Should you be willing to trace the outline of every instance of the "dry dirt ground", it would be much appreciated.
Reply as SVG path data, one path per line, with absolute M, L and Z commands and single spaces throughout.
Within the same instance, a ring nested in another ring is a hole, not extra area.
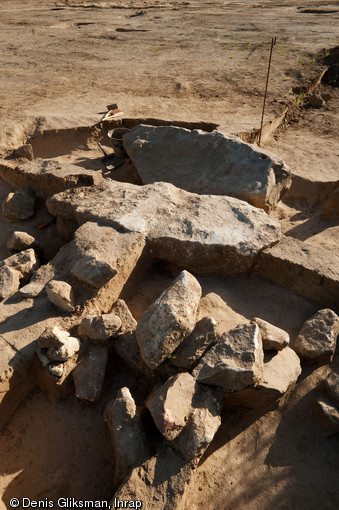
M 338 32 L 339 6 L 335 1 L 174 1 L 59 2 L 31 0 L 0 0 L 0 98 L 0 151 L 5 154 L 37 131 L 93 124 L 99 120 L 107 104 L 116 102 L 128 117 L 147 116 L 164 119 L 214 122 L 233 133 L 259 128 L 270 41 L 276 36 L 268 93 L 266 120 L 271 119 L 291 103 L 298 101 L 301 106 L 263 146 L 283 158 L 297 178 L 298 191 L 281 205 L 276 214 L 287 234 L 338 251 L 339 226 L 323 221 L 315 204 L 319 183 L 339 181 L 338 163 L 339 147 L 338 124 L 339 93 L 336 87 L 321 84 L 321 92 L 330 96 L 325 106 L 319 109 L 302 106 L 302 97 L 291 92 L 293 87 L 307 85 L 324 67 L 329 51 L 339 44 Z M 327 367 L 305 367 L 302 380 L 292 398 L 281 408 L 260 416 L 239 411 L 225 414 L 222 426 L 195 473 L 182 509 L 269 510 L 333 510 L 339 508 L 338 477 L 338 437 L 327 437 L 313 413 L 313 403 L 320 390 Z M 112 458 L 108 435 L 101 415 L 103 407 L 121 385 L 138 385 L 118 368 L 112 359 L 104 400 L 94 407 L 84 406 L 71 398 L 64 401 L 51 401 L 43 393 L 35 392 L 19 407 L 0 437 L 0 492 L 6 509 L 11 497 L 109 499 L 114 492 Z M 306 319 L 319 307 L 310 301 L 259 278 L 219 278 L 206 276 L 200 279 L 204 290 L 200 313 L 212 313 L 225 330 L 257 315 L 287 330 L 293 337 Z M 172 280 L 166 269 L 159 269 L 143 279 L 127 301 L 136 319 Z M 5 245 L 11 231 L 21 227 L 0 221 L 0 259 L 7 256 Z M 34 234 L 38 224 L 49 218 L 43 208 L 38 217 L 23 227 Z M 59 241 L 49 232 L 50 239 L 40 240 L 55 250 Z M 1 201 L 11 188 L 6 184 L 0 183 Z

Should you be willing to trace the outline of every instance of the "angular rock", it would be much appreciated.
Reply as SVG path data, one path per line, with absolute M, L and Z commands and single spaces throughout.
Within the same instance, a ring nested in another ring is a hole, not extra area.
M 55 377 L 58 379 L 59 379 L 63 376 L 64 368 L 64 364 L 60 362 L 53 362 L 48 365 L 48 370 L 51 376 Z
M 47 202 L 48 210 L 56 216 L 61 214 L 75 218 L 78 223 L 96 220 L 124 231 L 144 233 L 147 238 L 153 257 L 178 264 L 190 271 L 201 273 L 210 273 L 237 274 L 247 271 L 252 265 L 257 254 L 280 239 L 280 225 L 263 211 L 251 206 L 243 201 L 228 197 L 192 194 L 176 188 L 168 183 L 159 183 L 142 187 L 113 181 L 107 181 L 99 187 L 70 190 L 52 197 Z
M 121 320 L 121 327 L 114 336 L 114 340 L 113 345 L 115 350 L 122 360 L 123 360 L 132 368 L 143 375 L 143 377 L 152 378 L 152 372 L 149 368 L 143 361 L 140 354 L 140 349 L 137 341 L 135 332 L 137 324 L 124 300 L 118 299 L 112 308 L 111 313 L 116 314 Z
M 14 231 L 9 238 L 7 243 L 7 247 L 9 251 L 21 251 L 25 250 L 29 248 L 32 248 L 35 243 L 35 238 L 27 233 L 26 232 Z
M 88 222 L 80 227 L 76 232 L 73 240 L 62 248 L 51 262 L 58 272 L 58 278 L 62 278 L 62 274 L 67 275 L 67 271 L 80 259 L 86 259 L 87 254 L 95 252 L 95 256 L 98 260 L 106 262 L 116 273 L 113 279 L 111 269 L 110 279 L 95 280 L 91 281 L 96 285 L 104 285 L 99 289 L 93 285 L 83 285 L 79 297 L 81 305 L 87 301 L 85 312 L 90 313 L 94 308 L 100 313 L 110 311 L 112 305 L 118 298 L 123 288 L 136 266 L 142 268 L 144 263 L 143 253 L 146 241 L 142 234 L 134 233 L 121 233 L 111 227 L 100 225 L 94 222 Z M 75 283 L 82 285 L 84 281 L 78 279 Z
M 55 275 L 55 269 L 49 264 L 41 266 L 36 272 L 34 272 L 29 283 L 20 288 L 19 292 L 21 296 L 25 298 L 34 297 L 38 296 L 44 289 L 47 282 L 53 279 Z
M 129 476 L 115 494 L 110 503 L 112 508 L 121 508 L 125 501 L 133 501 L 136 508 L 144 508 L 148 510 L 176 510 L 179 506 L 192 474 L 193 465 L 183 458 L 181 454 L 175 451 L 169 446 L 165 445 L 159 452 L 141 465 L 134 468 Z
M 129 156 L 137 169 L 144 185 L 160 181 L 169 182 L 182 189 L 196 193 L 210 195 L 228 195 L 247 200 L 251 204 L 267 210 L 276 206 L 283 191 L 289 188 L 291 181 L 290 172 L 283 162 L 274 156 L 243 142 L 237 137 L 223 134 L 217 131 L 210 133 L 171 126 L 161 127 L 139 125 L 123 136 L 124 146 Z
M 80 349 L 81 344 L 79 339 L 75 337 L 69 336 L 62 346 L 54 347 L 49 347 L 46 354 L 48 358 L 52 361 L 65 361 L 74 356 Z
M 88 186 L 99 185 L 103 179 L 102 174 L 96 170 L 88 170 L 72 164 L 51 160 L 36 159 L 33 161 L 18 165 L 18 162 L 10 163 L 12 162 L 2 160 L 0 164 L 0 177 L 5 181 L 11 185 L 18 188 L 29 188 L 41 194 L 46 198 L 70 188 L 81 186 Z
M 285 331 L 267 322 L 262 319 L 256 317 L 250 322 L 257 324 L 260 330 L 261 335 L 263 343 L 264 350 L 269 350 L 273 349 L 278 351 L 283 349 L 289 344 L 290 340 L 289 334 Z
M 147 457 L 147 449 L 141 425 L 140 415 L 137 410 L 134 400 L 128 388 L 124 387 L 119 390 L 116 398 L 107 404 L 104 413 L 104 417 L 108 427 L 112 441 L 114 453 L 115 467 L 115 484 L 120 485 L 129 473 L 132 468 L 143 463 Z
M 193 408 L 186 425 L 183 430 L 171 443 L 174 448 L 179 450 L 184 457 L 189 460 L 194 460 L 196 465 L 199 459 L 209 445 L 212 441 L 221 424 L 220 410 L 220 404 L 213 389 L 205 386 L 199 385 L 198 389 L 194 395 L 192 404 Z
M 334 371 L 333 369 L 328 375 L 325 383 L 328 391 L 329 395 L 337 401 L 339 402 L 339 370 Z
M 24 251 L 15 254 L 7 258 L 0 262 L 0 269 L 6 266 L 16 270 L 20 273 L 22 279 L 27 280 L 38 267 L 39 263 L 35 254 L 34 250 L 31 248 Z
M 184 339 L 176 350 L 175 350 L 171 359 L 171 363 L 175 366 L 189 370 L 191 370 L 209 348 L 217 342 L 219 338 L 216 333 L 216 322 L 213 318 L 205 317 L 198 322 L 191 334 Z
M 76 391 L 76 395 L 79 399 L 94 402 L 98 400 L 101 394 L 104 381 L 106 366 L 108 357 L 107 350 L 104 346 L 98 345 L 91 345 L 88 352 L 73 371 L 73 375 Z
M 111 310 L 111 314 L 119 317 L 121 321 L 121 327 L 117 331 L 116 338 L 121 338 L 122 336 L 130 334 L 135 332 L 137 326 L 137 322 L 132 315 L 129 309 L 124 300 L 118 299 L 114 304 Z
M 32 162 L 33 158 L 34 160 L 33 149 L 31 144 L 25 144 L 13 151 L 13 156 L 19 158 L 25 158 Z
M 63 281 L 52 280 L 47 283 L 45 287 L 47 295 L 50 301 L 56 306 L 62 310 L 69 312 L 75 311 L 74 296 L 72 287 L 68 283 Z
M 331 309 L 324 309 L 319 311 L 303 324 L 302 328 L 298 336 L 293 343 L 292 347 L 302 358 L 311 359 L 318 359 L 324 361 L 331 361 L 335 351 L 338 333 L 339 333 L 339 318 Z
M 107 342 L 121 327 L 122 323 L 121 318 L 112 313 L 110 314 L 105 314 L 97 316 L 92 315 L 86 316 L 83 318 L 79 326 L 79 335 L 84 336 L 96 342 Z
M 208 351 L 194 370 L 193 375 L 198 381 L 202 383 L 220 387 L 229 390 L 240 390 L 257 383 L 261 378 L 263 367 L 263 355 L 262 342 L 259 327 L 255 324 L 245 324 L 239 326 L 228 333 L 223 335 L 219 342 Z
M 158 429 L 166 439 L 171 440 L 178 436 L 185 426 L 192 409 L 192 401 L 196 384 L 194 379 L 189 373 L 185 372 L 171 377 L 167 382 L 153 390 L 146 401 L 146 406 L 149 410 Z
M 162 363 L 178 346 L 185 336 L 189 335 L 192 331 L 195 324 L 196 314 L 201 294 L 201 287 L 197 280 L 188 271 L 182 271 L 169 288 L 164 291 L 161 295 L 146 311 L 142 316 L 136 328 L 136 336 L 140 348 L 141 356 L 146 365 L 153 369 Z
M 322 414 L 323 421 L 327 429 L 328 435 L 332 435 L 339 432 L 339 411 L 333 404 L 328 401 L 324 399 L 317 400 L 318 408 Z
M 7 266 L 2 266 L 4 267 L 0 267 L 0 300 L 5 299 L 13 294 L 18 291 L 20 285 L 20 281 L 21 273 L 18 271 Z
M 317 246 L 289 237 L 283 237 L 279 243 L 269 248 L 264 249 L 259 255 L 256 263 L 254 267 L 254 271 L 261 276 L 290 289 L 295 292 L 316 302 L 339 311 L 339 256 L 323 247 Z
M 34 214 L 35 196 L 33 192 L 27 189 L 23 188 L 24 189 L 19 189 L 14 192 L 8 194 L 8 195 L 3 202 L 2 207 L 2 213 L 5 220 L 9 222 L 15 222 L 25 220 L 31 218 Z
M 228 406 L 240 406 L 258 410 L 264 409 L 283 396 L 288 391 L 294 387 L 301 372 L 300 360 L 297 354 L 290 347 L 286 347 L 272 356 L 263 366 L 263 372 L 260 380 L 256 386 L 249 387 L 241 391 L 225 394 L 224 403 Z
M 89 249 L 82 258 L 78 259 L 73 265 L 71 269 L 71 274 L 80 280 L 98 289 L 99 289 L 111 280 L 117 273 L 117 269 L 113 267 L 107 262 L 105 260 L 101 260 L 93 250 Z
M 70 335 L 67 331 L 61 329 L 57 326 L 53 326 L 51 327 L 47 327 L 43 332 L 39 338 L 38 343 L 40 348 L 61 347 L 65 345 L 69 339 Z

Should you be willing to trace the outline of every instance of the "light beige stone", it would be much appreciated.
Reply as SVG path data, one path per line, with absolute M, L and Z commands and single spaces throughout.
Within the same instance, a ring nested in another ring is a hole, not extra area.
M 260 379 L 262 375 L 263 365 L 263 353 L 262 342 L 259 327 L 255 324 L 245 324 L 239 326 L 228 333 L 223 335 L 219 342 L 208 351 L 201 360 L 193 372 L 193 376 L 196 377 L 198 382 L 218 386 L 227 390 L 240 390 L 257 383 Z
M 136 329 L 136 335 L 140 350 L 141 356 L 146 365 L 153 369 L 162 363 L 178 346 L 185 336 L 189 335 L 192 331 L 195 325 L 197 309 L 201 295 L 201 287 L 195 277 L 186 271 L 182 271 L 177 278 L 146 311 L 141 318 Z

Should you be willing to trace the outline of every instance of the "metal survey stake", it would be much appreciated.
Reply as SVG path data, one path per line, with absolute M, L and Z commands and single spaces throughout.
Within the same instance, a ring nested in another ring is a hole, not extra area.
M 271 63 L 273 48 L 275 46 L 276 42 L 276 37 L 274 37 L 273 39 L 272 37 L 270 52 L 268 68 L 266 82 L 264 97 L 263 107 L 262 112 L 261 123 L 259 135 L 258 146 L 260 146 L 264 117 L 264 115 L 266 100 L 268 85 L 270 71 Z

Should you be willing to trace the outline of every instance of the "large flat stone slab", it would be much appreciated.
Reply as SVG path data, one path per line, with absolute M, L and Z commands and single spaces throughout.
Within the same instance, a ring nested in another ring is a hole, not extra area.
M 262 251 L 259 256 L 256 264 L 253 270 L 258 274 L 275 282 L 322 305 L 333 309 L 338 312 L 339 310 L 339 256 L 325 248 L 310 244 L 291 237 L 283 237 L 279 243 Z
M 263 211 L 235 198 L 220 196 L 191 194 L 168 183 L 160 183 L 144 186 L 137 186 L 125 183 L 108 181 L 97 187 L 71 189 L 47 199 L 47 207 L 54 216 L 65 215 L 72 217 L 80 224 L 89 220 L 99 221 L 123 231 L 143 233 L 147 238 L 153 257 L 173 262 L 193 272 L 215 272 L 227 274 L 235 274 L 247 271 L 260 251 L 278 241 L 280 237 L 280 225 Z
M 41 292 L 49 281 L 54 280 L 67 282 L 75 289 L 75 305 L 82 305 L 87 301 L 89 309 L 99 310 L 104 313 L 108 312 L 119 296 L 121 291 L 138 262 L 143 252 L 146 243 L 145 236 L 139 233 L 126 232 L 122 233 L 113 228 L 101 225 L 93 221 L 82 225 L 76 232 L 73 240 L 63 246 L 49 264 L 40 268 L 32 278 L 29 289 L 33 297 Z M 27 295 L 27 289 L 23 289 L 24 294 Z M 106 271 L 108 266 L 111 271 Z M 97 260 L 98 264 L 93 263 Z
M 143 184 L 148 184 L 161 181 L 169 182 L 180 188 L 194 193 L 233 196 L 246 200 L 253 205 L 268 210 L 276 205 L 283 191 L 289 188 L 291 181 L 290 171 L 281 160 L 261 150 L 243 142 L 240 138 L 215 131 L 210 133 L 199 130 L 190 130 L 173 126 L 159 127 L 143 125 L 139 125 L 123 136 L 124 146 L 129 156 L 137 169 Z

